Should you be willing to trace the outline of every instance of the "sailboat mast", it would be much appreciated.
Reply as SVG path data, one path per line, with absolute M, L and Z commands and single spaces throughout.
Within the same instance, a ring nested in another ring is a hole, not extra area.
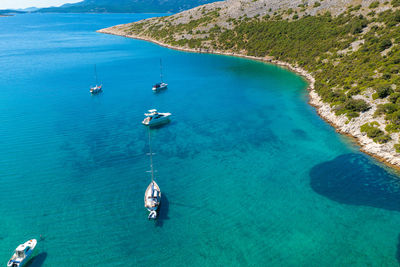
M 150 159 L 151 175 L 151 180 L 154 181 L 154 172 L 153 163 L 152 154 L 153 156 L 151 145 L 151 137 L 150 130 L 148 130 L 149 143 Z
M 96 85 L 98 84 L 97 70 L 96 63 L 94 66 L 95 75 Z
M 160 76 L 161 82 L 163 82 L 162 75 L 162 61 L 160 57 Z

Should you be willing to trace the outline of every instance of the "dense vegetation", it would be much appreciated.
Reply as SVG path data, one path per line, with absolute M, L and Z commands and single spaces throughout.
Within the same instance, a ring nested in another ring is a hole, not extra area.
M 186 24 L 178 24 L 165 18 L 161 19 L 160 23 L 148 25 L 146 21 L 133 24 L 129 29 L 130 33 L 145 35 L 172 45 L 235 52 L 261 57 L 270 56 L 276 59 L 298 65 L 312 73 L 316 80 L 315 89 L 324 101 L 331 104 L 337 115 L 346 114 L 349 120 L 370 109 L 370 105 L 366 101 L 372 94 L 372 99 L 385 103 L 378 106 L 374 116 L 383 116 L 388 123 L 384 132 L 374 124 L 362 126 L 361 131 L 378 143 L 384 143 L 390 140 L 389 134 L 400 131 L 400 33 L 399 29 L 400 19 L 400 10 L 392 8 L 376 14 L 374 9 L 379 6 L 379 2 L 372 2 L 369 7 L 372 11 L 367 14 L 359 13 L 361 6 L 349 7 L 347 11 L 337 16 L 333 16 L 328 12 L 314 16 L 306 15 L 299 17 L 298 13 L 291 10 L 264 16 L 249 18 L 245 16 L 227 21 L 232 27 L 224 28 L 218 25 L 219 11 L 207 12 L 200 18 L 194 19 Z M 400 0 L 393 0 L 391 4 L 400 6 Z M 199 30 L 208 25 L 208 30 Z
M 38 12 L 46 12 L 69 13 L 98 12 L 96 13 L 134 13 L 157 12 L 176 12 L 191 8 L 200 5 L 216 1 L 214 0 L 170 0 L 166 1 L 160 0 L 83 0 L 85 1 L 74 4 L 67 4 L 61 7 L 44 8 L 37 11 Z

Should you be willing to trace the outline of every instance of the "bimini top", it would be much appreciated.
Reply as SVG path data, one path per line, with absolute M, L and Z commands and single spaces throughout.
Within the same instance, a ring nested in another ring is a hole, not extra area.
M 16 249 L 16 251 L 24 251 L 27 246 L 24 244 L 20 244 Z
M 158 113 L 156 109 L 152 109 L 147 111 L 150 113 L 146 113 L 143 115 L 148 116 L 154 116 L 158 114 Z

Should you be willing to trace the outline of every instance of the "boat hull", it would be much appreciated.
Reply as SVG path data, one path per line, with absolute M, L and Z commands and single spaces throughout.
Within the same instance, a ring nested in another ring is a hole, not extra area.
M 161 202 L 161 191 L 158 185 L 155 181 L 152 181 L 147 188 L 145 192 L 144 201 L 145 208 L 149 211 L 157 210 Z
M 102 86 L 94 86 L 96 87 L 92 87 L 90 90 L 90 92 L 92 95 L 97 94 L 102 92 Z
M 167 89 L 168 88 L 168 84 L 162 84 L 158 87 L 153 86 L 152 89 L 155 93 L 156 92 Z
M 159 187 L 155 181 L 152 181 L 147 188 L 144 197 L 144 205 L 146 209 L 150 212 L 148 218 L 149 219 L 156 219 L 158 215 L 157 212 L 160 206 L 161 202 L 161 191 Z

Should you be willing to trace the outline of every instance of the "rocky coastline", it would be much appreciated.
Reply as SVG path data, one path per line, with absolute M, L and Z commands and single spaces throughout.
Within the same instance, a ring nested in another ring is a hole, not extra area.
M 255 60 L 273 64 L 280 66 L 296 73 L 305 78 L 308 82 L 309 100 L 309 104 L 316 108 L 317 114 L 336 129 L 336 131 L 347 136 L 354 138 L 359 146 L 361 151 L 373 157 L 391 167 L 400 171 L 400 154 L 393 149 L 394 140 L 400 136 L 396 133 L 392 141 L 384 144 L 380 144 L 376 143 L 365 134 L 360 131 L 360 126 L 376 120 L 379 124 L 382 131 L 385 124 L 383 118 L 374 118 L 373 114 L 376 110 L 378 104 L 386 103 L 388 101 L 383 99 L 377 102 L 372 100 L 372 92 L 367 92 L 363 95 L 358 97 L 365 100 L 371 107 L 368 111 L 361 113 L 359 117 L 350 120 L 344 115 L 337 116 L 329 103 L 324 103 L 314 88 L 315 80 L 312 74 L 301 68 L 285 62 L 274 59 L 270 57 L 258 57 L 223 51 L 204 49 L 192 49 L 184 47 L 173 46 L 144 36 L 126 34 L 124 30 L 124 25 L 119 25 L 99 30 L 97 32 L 141 40 L 148 41 L 167 48 L 181 51 L 199 53 L 204 53 L 233 56 Z

